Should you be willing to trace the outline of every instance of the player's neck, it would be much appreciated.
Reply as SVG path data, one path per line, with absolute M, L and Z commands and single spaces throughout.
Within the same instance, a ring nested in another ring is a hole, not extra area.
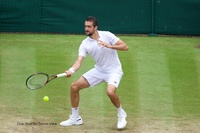
M 92 36 L 89 37 L 93 39 L 95 40 L 98 40 L 99 38 L 98 31 L 95 31 Z

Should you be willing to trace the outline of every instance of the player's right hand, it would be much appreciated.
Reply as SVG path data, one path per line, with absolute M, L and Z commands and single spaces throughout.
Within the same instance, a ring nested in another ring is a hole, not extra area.
M 72 72 L 70 70 L 66 70 L 65 73 L 66 73 L 66 77 L 71 77 L 72 76 Z

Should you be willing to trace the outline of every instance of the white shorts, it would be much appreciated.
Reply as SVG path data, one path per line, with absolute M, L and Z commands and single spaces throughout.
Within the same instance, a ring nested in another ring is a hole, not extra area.
M 90 87 L 92 87 L 98 84 L 104 82 L 108 82 L 106 83 L 111 84 L 114 85 L 117 89 L 118 87 L 120 82 L 123 75 L 123 72 L 119 72 L 111 71 L 113 72 L 103 73 L 101 72 L 95 68 L 94 68 L 90 70 L 89 71 L 82 75 L 88 82 L 90 85 Z

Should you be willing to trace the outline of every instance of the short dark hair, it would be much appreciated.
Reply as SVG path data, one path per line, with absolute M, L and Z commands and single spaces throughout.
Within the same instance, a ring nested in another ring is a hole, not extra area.
M 89 21 L 93 22 L 93 26 L 96 27 L 94 26 L 98 26 L 98 20 L 93 16 L 89 16 L 89 17 L 85 19 L 85 21 Z

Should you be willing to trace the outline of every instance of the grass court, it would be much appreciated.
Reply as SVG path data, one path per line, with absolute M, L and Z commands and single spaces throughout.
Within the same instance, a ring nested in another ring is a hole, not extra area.
M 30 90 L 26 88 L 25 83 L 27 77 L 31 74 L 37 72 L 43 72 L 53 74 L 61 73 L 72 66 L 77 57 L 79 45 L 85 37 L 84 35 L 40 34 L 0 34 L 0 122 L 0 133 L 48 133 L 60 133 L 64 132 L 71 133 L 190 133 L 200 133 L 200 37 L 190 37 L 164 36 L 160 37 L 138 36 L 119 36 L 129 47 L 129 51 L 118 51 L 119 56 L 123 65 L 124 75 L 120 85 L 117 91 L 124 109 L 128 115 L 127 119 L 128 123 L 127 127 L 123 130 L 117 130 L 116 126 L 117 122 L 117 111 L 112 104 L 106 94 L 106 84 L 104 83 L 92 88 L 81 90 L 80 95 L 80 114 L 83 119 L 84 124 L 80 126 L 64 127 L 59 126 L 60 121 L 66 120 L 71 112 L 69 93 L 70 84 L 81 76 L 85 72 L 94 66 L 94 62 L 89 55 L 84 61 L 81 69 L 70 78 L 60 78 L 55 80 L 48 84 L 44 88 L 37 90 Z M 43 102 L 43 96 L 49 96 L 49 102 Z

